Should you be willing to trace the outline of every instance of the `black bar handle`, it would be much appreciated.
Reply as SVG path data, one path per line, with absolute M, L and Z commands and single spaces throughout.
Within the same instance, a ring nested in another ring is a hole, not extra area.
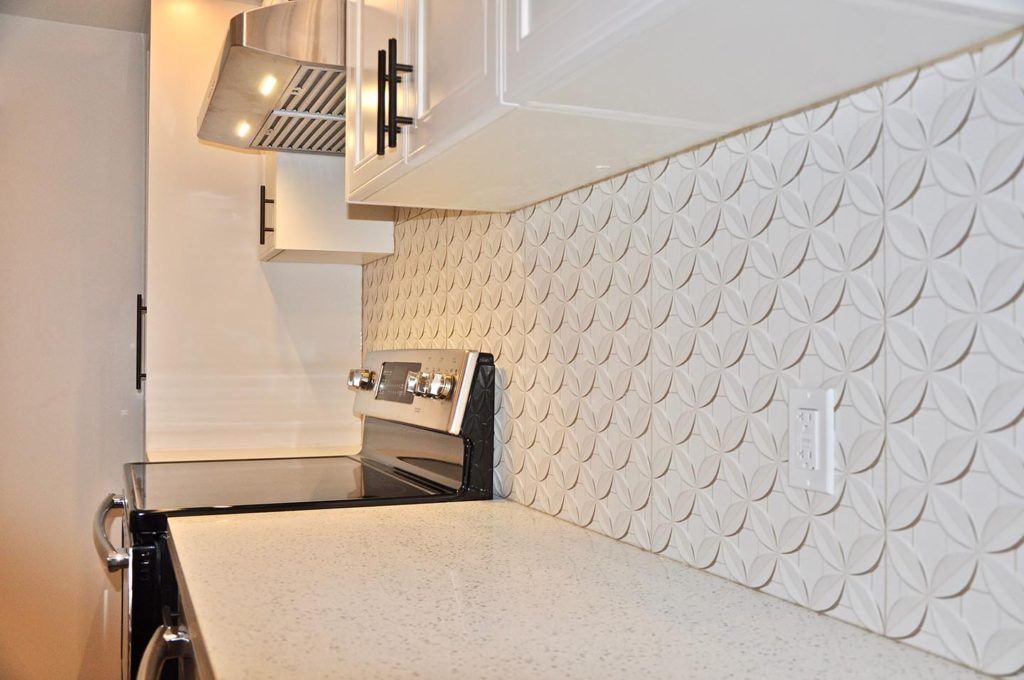
M 147 311 L 147 307 L 143 304 L 143 294 L 137 294 L 136 325 L 136 375 L 135 384 L 137 392 L 142 390 L 142 383 L 146 378 L 146 373 L 142 371 L 143 351 L 143 316 Z
M 385 91 L 387 72 L 387 53 L 383 50 L 378 50 L 378 56 L 377 85 L 377 104 L 376 153 L 379 157 L 385 155 Z
M 387 129 L 388 137 L 388 147 L 393 148 L 397 147 L 397 135 L 401 132 L 400 125 L 408 125 L 413 123 L 411 118 L 398 116 L 398 83 L 402 81 L 398 74 L 402 72 L 412 73 L 413 69 L 411 65 L 398 63 L 397 56 L 397 39 L 391 37 L 388 41 L 388 94 L 389 104 Z
M 260 237 L 259 241 L 260 245 L 265 245 L 266 237 L 266 233 L 275 231 L 275 229 L 266 226 L 266 205 L 275 203 L 275 199 L 270 199 L 266 197 L 266 186 L 261 184 L 260 189 Z
M 388 120 L 387 124 L 388 142 L 388 148 L 395 148 L 397 145 L 397 115 L 398 75 L 395 66 L 397 59 L 397 40 L 391 37 L 388 41 Z

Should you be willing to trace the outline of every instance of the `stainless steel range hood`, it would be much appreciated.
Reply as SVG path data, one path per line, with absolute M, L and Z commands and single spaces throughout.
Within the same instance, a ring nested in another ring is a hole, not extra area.
M 295 0 L 249 10 L 234 17 L 230 22 L 227 37 L 198 118 L 198 137 L 204 140 L 242 148 L 334 154 L 344 154 L 345 134 L 345 0 Z

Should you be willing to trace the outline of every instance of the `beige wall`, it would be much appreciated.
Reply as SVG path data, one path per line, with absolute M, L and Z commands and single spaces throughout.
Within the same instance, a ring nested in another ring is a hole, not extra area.
M 359 363 L 360 273 L 359 266 L 262 263 L 259 259 L 259 189 L 262 178 L 262 156 L 199 142 L 196 135 L 197 116 L 223 42 L 229 18 L 253 5 L 225 0 L 154 0 L 151 7 L 151 27 L 147 249 L 147 342 L 146 426 L 147 452 L 163 451 L 162 460 L 184 450 L 289 448 L 358 444 L 360 422 L 352 416 L 352 396 L 346 387 L 346 371 Z
M 144 198 L 145 44 L 141 34 L 85 27 L 0 14 L 0 241 L 4 251 L 0 271 L 0 678 L 116 678 L 119 669 L 120 579 L 109 579 L 91 543 L 91 514 L 104 494 L 121 486 L 121 464 L 142 456 L 142 400 L 134 388 L 134 296 L 142 287 Z

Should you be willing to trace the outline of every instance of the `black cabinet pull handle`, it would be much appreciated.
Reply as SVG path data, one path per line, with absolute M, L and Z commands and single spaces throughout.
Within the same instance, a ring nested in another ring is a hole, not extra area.
M 385 91 L 387 72 L 387 53 L 383 50 L 379 50 L 377 54 L 378 58 L 377 79 L 377 115 L 376 138 L 376 154 L 382 157 L 385 153 Z
M 143 294 L 137 294 L 136 325 L 136 377 L 135 384 L 137 392 L 142 390 L 142 383 L 146 378 L 146 373 L 142 371 L 143 351 L 143 316 L 147 311 L 147 307 L 143 304 Z
M 401 72 L 410 73 L 414 70 L 411 65 L 398 63 L 397 58 L 397 39 L 391 38 L 388 42 L 387 54 L 388 58 L 388 123 L 387 127 L 388 137 L 388 148 L 397 148 L 397 135 L 401 132 L 400 125 L 409 125 L 414 122 L 410 117 L 397 116 L 398 104 L 398 83 L 402 81 L 398 74 Z
M 266 186 L 261 184 L 260 191 L 260 245 L 265 245 L 266 233 L 275 231 L 275 229 L 266 226 L 266 205 L 275 203 L 275 199 L 270 199 L 266 197 Z

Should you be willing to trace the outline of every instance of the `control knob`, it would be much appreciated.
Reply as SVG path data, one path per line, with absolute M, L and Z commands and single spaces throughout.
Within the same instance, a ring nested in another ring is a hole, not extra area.
M 348 388 L 354 390 L 369 390 L 374 386 L 374 372 L 367 369 L 353 369 L 349 371 L 348 380 Z
M 451 395 L 455 387 L 455 376 L 439 372 L 432 374 L 428 388 L 428 397 L 439 399 L 446 399 Z
M 422 397 L 437 399 L 447 399 L 454 391 L 456 380 L 454 375 L 437 372 L 424 371 L 419 373 L 413 372 L 408 373 L 406 384 L 406 392 Z

